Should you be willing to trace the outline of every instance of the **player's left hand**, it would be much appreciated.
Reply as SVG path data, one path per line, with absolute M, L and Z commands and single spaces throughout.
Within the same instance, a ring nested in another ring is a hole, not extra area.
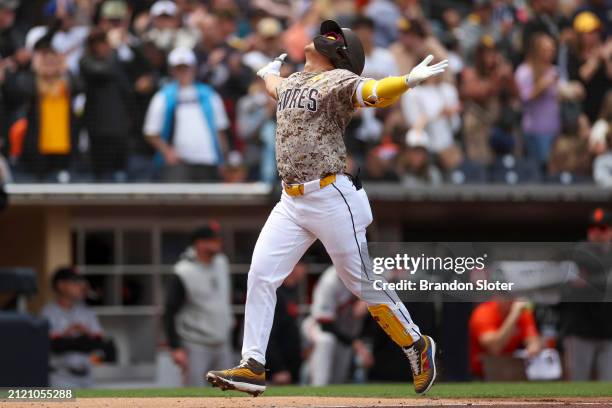
M 264 80 L 266 75 L 270 74 L 278 76 L 280 75 L 280 69 L 282 64 L 287 56 L 287 54 L 283 53 L 276 58 L 258 71 L 256 74 Z
M 429 78 L 443 73 L 448 66 L 448 60 L 444 60 L 440 62 L 433 65 L 427 65 L 432 61 L 434 57 L 430 53 L 423 61 L 413 68 L 410 72 L 406 77 L 406 82 L 409 87 L 412 88 L 418 85 L 422 82 Z

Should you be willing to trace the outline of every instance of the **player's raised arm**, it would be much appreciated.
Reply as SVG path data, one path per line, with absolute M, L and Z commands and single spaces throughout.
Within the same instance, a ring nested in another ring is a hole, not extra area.
M 397 76 L 389 77 L 379 80 L 369 79 L 362 82 L 357 88 L 353 99 L 356 106 L 369 107 L 386 107 L 396 102 L 405 91 L 416 86 L 428 78 L 441 74 L 448 66 L 448 61 L 444 60 L 432 65 L 428 65 L 433 59 L 433 55 L 428 55 L 423 61 L 412 69 L 409 74 L 402 76 Z
M 260 77 L 265 80 L 266 89 L 269 95 L 275 99 L 277 99 L 277 89 L 280 84 L 285 78 L 280 77 L 280 70 L 281 66 L 285 59 L 287 55 L 286 53 L 283 53 L 258 71 L 257 74 Z

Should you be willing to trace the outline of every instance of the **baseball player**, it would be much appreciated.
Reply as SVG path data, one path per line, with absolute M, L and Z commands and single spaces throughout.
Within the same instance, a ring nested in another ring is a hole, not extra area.
M 360 359 L 364 367 L 369 368 L 373 363 L 373 357 L 366 345 L 358 337 L 363 327 L 364 317 L 367 312 L 360 301 L 348 290 L 339 277 L 335 267 L 330 265 L 320 277 L 314 288 L 310 315 L 302 322 L 302 332 L 305 338 L 313 347 L 308 359 L 309 375 L 309 384 L 316 386 L 346 382 L 350 371 L 351 362 L 354 354 Z
M 430 337 L 422 334 L 395 293 L 388 291 L 369 291 L 362 293 L 361 288 L 371 286 L 373 274 L 366 266 L 362 249 L 366 242 L 366 227 L 372 222 L 372 214 L 367 196 L 358 179 L 344 175 L 347 157 L 343 134 L 356 107 L 386 107 L 397 101 L 403 92 L 432 76 L 441 74 L 448 65 L 447 60 L 430 66 L 433 56 L 428 56 L 407 75 L 376 80 L 360 77 L 364 64 L 364 51 L 359 39 L 351 30 L 339 27 L 335 21 L 327 20 L 322 23 L 319 34 L 305 48 L 306 62 L 304 70 L 283 78 L 279 75 L 284 54 L 260 70 L 257 74 L 264 79 L 268 94 L 277 100 L 276 157 L 283 188 L 281 200 L 274 207 L 257 240 L 248 277 L 242 361 L 236 368 L 207 372 L 207 381 L 222 389 L 235 389 L 257 396 L 265 390 L 265 355 L 275 308 L 276 290 L 308 248 L 317 238 L 323 243 L 341 279 L 350 291 L 367 303 L 369 312 L 387 333 L 404 351 L 410 362 L 415 390 L 419 395 L 430 389 L 436 377 L 435 344 Z

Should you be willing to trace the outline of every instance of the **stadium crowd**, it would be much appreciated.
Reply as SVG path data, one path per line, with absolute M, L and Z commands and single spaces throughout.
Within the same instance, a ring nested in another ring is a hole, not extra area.
M 290 55 L 281 75 L 301 69 L 304 59 L 303 47 L 311 40 L 323 18 L 334 18 L 357 32 L 367 56 L 363 76 L 378 79 L 390 75 L 405 74 L 426 54 L 451 61 L 450 73 L 406 93 L 396 105 L 389 109 L 357 110 L 346 135 L 350 173 L 360 170 L 363 179 L 397 182 L 407 186 L 493 182 L 505 183 L 540 182 L 573 183 L 594 181 L 603 186 L 612 186 L 612 53 L 610 0 L 477 0 L 421 2 L 417 0 L 157 0 L 42 0 L 36 1 L 0 0 L 0 182 L 182 181 L 273 182 L 277 179 L 274 157 L 275 105 L 254 73 L 283 51 Z

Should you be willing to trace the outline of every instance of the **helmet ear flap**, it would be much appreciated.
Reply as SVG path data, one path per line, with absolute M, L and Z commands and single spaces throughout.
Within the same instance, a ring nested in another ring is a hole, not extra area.
M 350 63 L 348 53 L 346 46 L 342 45 L 338 47 L 337 47 L 335 51 L 337 56 L 336 64 L 338 68 L 349 69 L 350 71 Z

